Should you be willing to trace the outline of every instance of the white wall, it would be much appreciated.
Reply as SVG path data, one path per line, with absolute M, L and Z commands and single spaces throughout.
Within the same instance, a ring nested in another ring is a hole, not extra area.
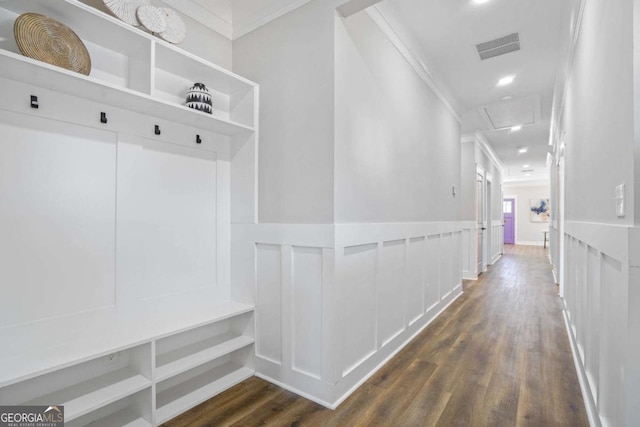
M 177 46 L 215 64 L 228 69 L 232 69 L 232 45 L 231 40 L 187 16 L 180 14 L 185 23 L 187 31 L 187 36 L 185 41 Z M 102 0 L 78 0 L 84 3 L 96 8 L 112 16 Z M 160 0 L 154 0 L 154 4 L 161 7 L 171 7 Z
M 570 220 L 632 225 L 634 216 L 634 114 L 633 49 L 633 0 L 610 2 L 595 0 L 587 0 L 583 21 L 585 26 L 576 49 L 573 69 L 568 82 L 567 95 L 561 128 L 565 135 L 567 171 L 566 218 Z M 614 186 L 624 183 L 627 188 L 627 214 L 623 219 L 615 215 Z
M 259 176 L 259 224 L 233 224 L 234 271 L 242 271 L 246 280 L 254 280 L 257 289 L 256 372 L 263 377 L 332 408 L 339 403 L 462 293 L 462 225 L 460 221 L 460 199 L 452 195 L 452 186 L 460 187 L 460 130 L 455 118 L 365 11 L 342 20 L 333 9 L 340 1 L 314 0 L 234 41 L 234 70 L 261 84 Z
M 234 71 L 260 84 L 260 100 L 259 201 L 259 221 L 269 223 L 332 223 L 334 219 L 333 205 L 334 175 L 334 11 L 326 1 L 316 0 L 265 25 L 233 42 L 233 61 Z
M 358 13 L 336 25 L 336 92 L 335 177 L 335 220 L 339 223 L 362 222 L 393 222 L 454 221 L 460 219 L 460 197 L 453 197 L 452 187 L 460 188 L 460 125 L 442 102 L 424 82 L 367 13 Z
M 543 185 L 528 185 L 525 183 L 505 183 L 504 188 L 504 199 L 512 198 L 516 198 L 515 225 L 515 240 L 517 245 L 543 245 L 544 239 L 542 231 L 549 231 L 550 223 L 531 222 L 530 217 L 530 199 L 550 199 L 550 188 L 549 184 Z
M 555 164 L 551 170 L 555 175 L 563 150 L 561 144 L 566 142 L 565 167 L 559 171 L 565 175 L 565 223 L 559 223 L 558 211 L 553 206 L 558 204 L 558 191 L 552 191 L 552 228 L 554 261 L 559 272 L 565 307 L 565 316 L 576 362 L 577 369 L 592 426 L 632 426 L 640 423 L 637 409 L 640 405 L 640 317 L 637 313 L 640 299 L 637 289 L 640 266 L 640 232 L 634 224 L 634 204 L 638 189 L 633 181 L 639 165 L 634 163 L 634 146 L 639 131 L 634 129 L 634 116 L 638 106 L 638 97 L 634 98 L 634 75 L 639 74 L 634 62 L 634 28 L 638 31 L 638 2 L 633 0 L 610 1 L 604 0 L 584 0 L 584 12 L 579 25 L 573 59 L 566 77 L 566 92 L 555 142 Z M 615 212 L 614 187 L 623 182 L 626 186 L 626 217 L 618 218 Z M 557 184 L 558 180 L 552 175 L 552 183 Z

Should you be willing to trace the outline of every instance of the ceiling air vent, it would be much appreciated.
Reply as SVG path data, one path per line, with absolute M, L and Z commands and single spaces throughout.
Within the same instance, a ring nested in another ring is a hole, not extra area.
M 481 60 L 484 60 L 505 54 L 520 50 L 520 44 L 519 33 L 513 33 L 502 37 L 475 45 Z

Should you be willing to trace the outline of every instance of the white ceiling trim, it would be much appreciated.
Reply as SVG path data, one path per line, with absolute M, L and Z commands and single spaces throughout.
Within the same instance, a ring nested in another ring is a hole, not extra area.
M 488 157 L 493 164 L 499 169 L 504 180 L 504 175 L 505 170 L 503 165 L 500 159 L 490 145 L 488 141 L 482 132 L 479 131 L 475 133 L 475 139 L 481 149 Z
M 345 18 L 350 16 L 358 12 L 374 5 L 383 0 L 349 0 L 342 5 L 337 8 L 338 12 Z
M 233 34 L 232 23 L 230 22 L 222 16 L 199 4 L 195 1 L 187 0 L 163 0 L 163 2 L 178 10 L 185 15 L 194 20 L 229 39 L 231 39 Z
M 559 142 L 560 126 L 563 113 L 565 108 L 568 92 L 568 84 L 572 71 L 576 54 L 577 47 L 580 37 L 585 7 L 587 0 L 580 0 L 579 10 L 573 34 L 571 36 L 571 44 L 567 63 L 565 68 L 560 70 L 556 79 L 556 83 L 554 93 L 551 120 L 549 145 L 554 146 L 555 153 L 555 147 Z
M 252 20 L 242 23 L 234 23 L 232 39 L 233 40 L 237 39 L 276 19 L 310 2 L 312 0 L 295 0 L 278 9 L 260 13 Z
M 399 52 L 411 66 L 419 76 L 443 103 L 448 110 L 456 119 L 461 124 L 461 118 L 459 113 L 452 105 L 438 85 L 435 81 L 425 65 L 409 48 L 392 27 L 377 6 L 373 6 L 365 10 L 367 13 Z

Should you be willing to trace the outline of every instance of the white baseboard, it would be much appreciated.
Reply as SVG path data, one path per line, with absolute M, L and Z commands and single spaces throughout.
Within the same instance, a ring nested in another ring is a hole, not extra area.
M 515 245 L 532 246 L 544 246 L 544 242 L 540 241 L 516 241 Z
M 314 402 L 329 409 L 334 410 L 336 409 L 338 405 L 330 403 L 313 396 L 294 387 L 290 385 L 284 383 L 260 372 L 256 371 L 254 375 L 259 378 L 276 385 L 281 388 L 296 394 L 304 398 Z
M 603 425 L 599 417 L 597 408 L 590 390 L 586 372 L 578 356 L 578 350 L 576 341 L 570 323 L 566 309 L 564 306 L 562 311 L 565 325 L 570 342 L 570 346 L 575 367 L 588 418 L 591 427 L 602 427 Z

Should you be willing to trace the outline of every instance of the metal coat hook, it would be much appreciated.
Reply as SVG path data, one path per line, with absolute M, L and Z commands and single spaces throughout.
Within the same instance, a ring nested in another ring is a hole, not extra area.
M 101 112 L 100 115 L 100 122 L 104 124 L 106 124 L 108 121 L 107 117 L 105 112 Z
M 39 107 L 38 101 L 38 97 L 34 95 L 31 95 L 31 102 L 30 104 L 31 108 L 38 109 Z
M 155 125 L 155 135 L 160 135 L 161 133 L 161 131 L 159 125 Z
M 197 144 L 201 144 L 202 143 L 202 139 L 201 139 L 200 135 L 196 135 L 196 142 Z

